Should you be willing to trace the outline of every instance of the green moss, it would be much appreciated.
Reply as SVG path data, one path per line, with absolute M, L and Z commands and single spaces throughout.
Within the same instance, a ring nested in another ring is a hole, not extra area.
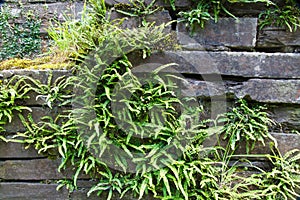
M 70 62 L 66 62 L 65 60 L 62 60 L 62 62 L 58 60 L 53 60 L 53 57 L 51 56 L 45 56 L 47 57 L 42 57 L 34 59 L 21 59 L 17 58 L 6 60 L 0 63 L 0 70 L 15 69 L 67 69 L 71 68 L 74 64 Z

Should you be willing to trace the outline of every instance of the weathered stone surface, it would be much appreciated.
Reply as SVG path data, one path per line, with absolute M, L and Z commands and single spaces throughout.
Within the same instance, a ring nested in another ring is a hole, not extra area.
M 17 143 L 13 143 L 9 142 L 7 143 L 3 141 L 0 140 L 0 159 L 12 159 L 27 158 L 31 158 L 29 159 L 36 158 L 40 158 L 44 156 L 38 154 L 36 150 L 32 146 L 26 149 L 25 150 L 25 145 Z M 9 137 L 6 138 L 9 139 Z
M 1 193 L 0 199 L 11 200 L 21 199 L 24 200 L 64 200 L 68 199 L 68 192 L 66 189 L 62 189 L 58 191 L 56 190 L 57 184 L 53 184 L 33 183 L 25 183 L 27 182 L 21 183 L 1 182 L 0 185 L 0 195 Z
M 287 52 L 291 52 L 299 50 L 300 44 L 300 31 L 298 28 L 297 31 L 291 32 L 285 28 L 283 27 L 266 27 L 258 32 L 258 38 L 256 47 L 259 48 L 269 50 L 267 49 L 274 48 L 279 49 L 279 50 Z
M 191 79 L 187 79 L 187 82 L 184 82 L 183 87 L 184 87 L 183 91 L 183 95 L 185 96 L 202 97 L 210 97 L 226 95 L 227 91 L 228 92 L 223 82 L 212 82 L 200 81 Z
M 271 8 L 265 3 L 252 1 L 253 2 L 251 3 L 240 3 L 233 1 L 232 1 L 233 3 L 226 1 L 225 6 L 229 12 L 236 16 L 257 16 L 263 11 L 264 11 Z M 273 0 L 271 1 L 280 7 L 284 6 L 287 3 L 283 0 Z M 248 2 L 252 2 L 250 1 L 248 1 Z
M 73 15 L 76 19 L 80 19 L 83 8 L 84 3 L 82 2 L 59 2 L 55 3 L 43 4 L 38 4 L 24 5 L 23 9 L 26 14 L 26 11 L 31 11 L 41 19 L 42 19 L 44 24 L 45 22 L 47 26 L 48 24 L 47 22 L 51 19 L 56 19 L 60 21 L 65 21 L 65 16 L 68 15 Z
M 247 98 L 258 102 L 271 103 L 289 103 L 300 104 L 300 80 L 280 80 L 258 79 L 251 79 L 247 81 L 240 83 L 235 84 L 230 83 L 230 85 L 226 84 L 226 81 L 222 82 L 213 83 L 202 81 L 194 80 L 190 79 L 185 85 L 183 91 L 186 96 L 206 97 L 210 97 L 223 95 L 227 94 L 227 95 L 231 94 L 238 98 Z
M 139 26 L 141 23 L 141 19 L 137 17 L 129 17 L 116 11 L 113 9 L 111 10 L 107 13 L 107 14 L 112 21 L 115 20 L 119 19 L 123 19 L 122 24 L 121 23 L 120 27 L 126 29 L 128 28 L 129 29 L 135 27 L 139 27 Z
M 54 180 L 66 178 L 71 178 L 72 176 L 75 172 L 68 171 L 64 171 L 61 173 L 57 170 L 60 163 L 60 161 L 58 160 L 52 160 L 45 158 L 46 159 L 23 160 L 12 160 L 0 161 L 0 179 L 7 180 Z M 89 176 L 85 175 L 81 175 L 80 174 L 79 179 L 89 179 Z
M 82 188 L 80 189 L 75 191 L 70 194 L 70 199 L 73 200 L 80 200 L 85 199 L 92 200 L 107 199 L 108 194 L 109 193 L 105 191 L 99 196 L 97 196 L 96 193 L 92 193 L 88 198 L 87 195 L 88 189 L 86 188 Z M 128 192 L 122 198 L 122 200 L 137 200 L 139 199 L 137 195 L 137 197 L 134 197 L 132 193 Z M 150 195 L 144 195 L 143 200 L 153 200 L 157 199 Z M 114 192 L 112 198 L 114 200 L 121 199 L 119 194 L 116 192 Z
M 17 104 L 27 106 L 37 106 L 46 105 L 46 100 L 40 96 L 38 98 L 38 96 L 35 91 L 30 91 L 30 93 L 29 91 L 27 95 L 28 97 L 29 98 L 22 100 L 20 103 L 18 100 Z
M 278 148 L 282 155 L 286 154 L 287 152 L 292 150 L 295 149 L 300 149 L 300 136 L 296 134 L 275 133 L 272 133 L 272 135 L 276 140 L 278 143 Z M 271 150 L 270 149 L 270 143 L 274 141 L 271 140 L 266 138 L 265 145 L 259 142 L 256 143 L 255 147 L 251 152 L 251 154 L 272 154 Z M 237 154 L 245 155 L 246 151 L 245 145 L 239 145 L 239 147 L 237 150 L 236 154 L 239 155 Z
M 54 0 L 28 0 L 28 3 L 53 3 L 58 2 L 60 1 Z
M 31 108 L 32 112 L 30 112 L 34 121 L 37 122 L 39 122 L 43 116 L 50 116 L 54 118 L 58 115 L 63 113 L 63 109 L 59 109 L 57 108 L 53 109 L 38 107 L 33 107 Z M 18 115 L 15 114 L 12 122 L 7 124 L 3 126 L 6 131 L 6 133 L 10 133 L 25 132 L 26 130 L 23 124 L 19 118 Z M 26 110 L 22 113 L 25 118 L 28 116 L 29 112 L 29 111 Z
M 268 53 L 246 52 L 213 52 L 191 51 L 182 51 L 172 52 L 160 52 L 152 55 L 146 59 L 137 59 L 137 57 L 132 61 L 134 66 L 150 63 L 158 63 L 163 64 L 176 63 L 179 65 L 167 68 L 166 70 L 175 70 L 179 73 L 188 74 L 194 74 L 199 76 L 203 75 L 216 74 L 228 76 L 232 76 L 252 78 L 252 77 L 263 78 L 275 78 L 277 79 L 300 78 L 300 72 L 299 68 L 300 58 L 300 54 L 284 53 Z M 145 67 L 145 71 L 153 70 L 150 65 L 149 67 Z
M 270 108 L 271 118 L 281 125 L 282 126 L 277 128 L 280 130 L 281 128 L 283 131 L 287 131 L 296 130 L 300 131 L 300 106 L 294 105 L 279 105 L 281 104 L 273 106 Z
M 0 78 L 1 80 L 6 79 L 8 79 L 16 75 L 21 76 L 26 76 L 30 77 L 35 80 L 39 81 L 44 84 L 45 84 L 48 82 L 48 78 L 51 73 L 52 75 L 52 83 L 59 77 L 66 76 L 70 76 L 71 74 L 71 72 L 67 70 L 37 70 L 19 69 L 15 69 L 11 70 L 4 70 L 0 71 Z
M 232 89 L 238 98 L 249 97 L 253 100 L 261 102 L 272 103 L 291 103 L 300 104 L 300 80 L 278 80 L 258 79 L 253 79 L 243 83 L 243 86 L 239 86 Z
M 51 71 L 46 71 L 28 70 L 2 70 L 4 71 L 0 71 L 0 77 L 2 80 L 5 79 L 9 79 L 16 75 L 21 76 L 28 76 L 34 79 L 35 80 L 43 81 L 44 85 L 47 82 L 48 76 L 50 72 Z
M 218 46 L 222 46 L 234 48 L 245 49 L 254 48 L 256 42 L 257 22 L 257 18 L 240 18 L 237 20 L 233 18 L 222 18 L 216 23 L 212 21 L 207 22 L 203 30 L 198 24 L 194 26 L 193 30 L 188 26 L 184 23 L 178 23 L 177 28 L 178 40 L 180 45 L 184 48 L 190 48 L 189 46 L 199 45 L 198 50 L 204 50 L 208 47 Z
M 57 170 L 59 163 L 60 162 L 47 159 L 38 159 L 36 160 L 13 160 L 1 161 L 0 164 L 0 179 L 7 180 L 44 180 L 57 179 L 64 178 L 64 175 L 60 174 Z
M 28 4 L 32 4 L 41 3 L 39 4 L 52 3 L 59 2 L 59 0 L 5 0 L 5 3 L 11 3 L 16 5 L 20 4 L 24 5 Z
M 158 11 L 151 15 L 149 15 L 145 17 L 146 21 L 151 23 L 155 22 L 155 25 L 160 25 L 164 23 L 166 24 L 167 23 L 171 21 L 172 21 L 172 19 L 167 10 L 161 10 L 163 11 Z

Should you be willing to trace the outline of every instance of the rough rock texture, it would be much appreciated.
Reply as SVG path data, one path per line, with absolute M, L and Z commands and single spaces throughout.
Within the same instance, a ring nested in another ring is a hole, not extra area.
M 12 9 L 12 14 L 16 17 L 20 17 L 16 20 L 20 23 L 24 23 L 24 18 L 28 12 L 34 14 L 37 18 L 42 20 L 42 28 L 46 28 L 49 24 L 50 20 L 66 21 L 66 17 L 70 17 L 74 18 L 78 20 L 80 19 L 84 4 L 83 2 L 73 2 L 69 1 L 61 2 L 59 1 L 46 3 L 45 1 L 37 3 L 34 2 L 30 4 L 25 3 L 22 7 L 14 5 Z
M 221 82 L 212 82 L 192 80 L 191 79 L 185 84 L 184 93 L 187 96 L 206 97 L 210 97 L 223 95 L 227 95 L 231 94 L 235 96 L 235 98 L 245 98 L 253 100 L 258 102 L 269 103 L 289 103 L 300 104 L 300 93 L 299 95 L 300 87 L 300 80 L 280 80 L 258 79 L 251 79 L 242 83 L 238 83 L 232 86 L 232 81 L 230 86 L 227 81 Z
M 230 3 L 228 2 L 225 4 L 227 8 L 228 6 L 228 11 L 237 16 L 257 16 L 263 11 L 271 7 L 266 4 L 267 3 L 258 2 L 252 3 L 255 1 L 247 1 L 251 3 L 235 3 L 235 1 L 230 1 L 234 3 Z M 280 7 L 286 4 L 285 0 L 273 0 L 271 1 Z
M 195 49 L 195 45 L 199 45 L 198 50 L 204 49 L 208 47 L 215 46 L 219 47 L 221 46 L 234 48 L 245 49 L 254 48 L 256 43 L 257 22 L 257 18 L 240 18 L 237 20 L 233 18 L 221 18 L 217 23 L 210 21 L 206 24 L 204 30 L 198 25 L 194 26 L 193 30 L 188 26 L 184 23 L 178 23 L 177 29 L 178 33 L 178 38 L 179 44 L 183 45 L 183 48 L 191 48 L 192 45 Z
M 59 162 L 51 160 L 44 158 L 46 159 L 30 160 L 25 161 L 21 160 L 14 160 L 0 161 L 0 179 L 7 180 L 44 180 L 57 179 L 64 178 L 64 175 L 63 175 L 57 171 L 57 167 L 59 166 Z
M 0 159 L 13 159 L 28 158 L 32 159 L 35 158 L 40 158 L 44 157 L 40 154 L 38 154 L 36 150 L 31 146 L 30 147 L 25 149 L 26 146 L 22 144 L 16 143 L 10 143 L 12 142 L 5 143 L 4 141 L 0 141 Z M 12 137 L 6 137 L 8 139 Z
M 13 77 L 14 76 L 28 76 L 35 80 L 39 81 L 44 84 L 46 84 L 48 80 L 50 73 L 52 76 L 52 83 L 59 77 L 66 76 L 70 76 L 71 72 L 67 70 L 37 70 L 19 69 L 15 69 L 13 70 L 4 70 L 0 71 L 0 80 L 9 79 Z
M 277 104 L 277 105 L 270 106 L 270 108 L 271 118 L 275 120 L 279 125 L 278 129 L 283 131 L 285 132 L 289 130 L 296 130 L 300 131 L 300 106 L 294 105 Z
M 243 83 L 242 87 L 233 88 L 238 98 L 250 97 L 250 99 L 260 102 L 271 103 L 291 103 L 300 104 L 300 80 L 277 80 L 257 79 L 253 79 Z
M 40 19 L 46 19 L 48 20 L 52 18 L 55 18 L 61 21 L 65 21 L 65 16 L 69 15 L 70 17 L 71 13 L 75 18 L 80 19 L 80 15 L 83 10 L 83 2 L 58 2 L 56 3 L 46 4 L 42 5 L 38 4 L 26 5 L 23 8 L 25 12 L 29 10 L 33 11 L 35 15 L 39 16 Z
M 108 193 L 109 192 L 104 192 L 99 196 L 96 195 L 96 193 L 92 193 L 91 196 L 87 197 L 88 188 L 86 187 L 87 188 L 82 188 L 78 190 L 71 193 L 70 195 L 70 199 L 75 200 L 80 200 L 85 199 L 92 200 L 107 199 Z M 113 193 L 112 199 L 115 200 L 119 199 L 124 200 L 137 200 L 139 199 L 138 196 L 133 196 L 132 193 L 128 192 L 121 199 L 119 194 L 117 193 Z M 143 197 L 143 200 L 155 200 L 158 198 L 154 198 L 150 195 L 148 195 Z
M 261 48 L 262 50 L 275 49 L 282 49 L 282 51 L 289 52 L 299 52 L 300 48 L 300 30 L 294 31 L 296 32 L 291 32 L 285 28 L 281 27 L 266 27 L 258 32 L 257 48 Z
M 190 51 L 178 51 L 176 52 L 165 52 L 154 54 L 149 58 L 144 60 L 135 58 L 135 60 L 133 60 L 134 66 L 150 63 L 162 63 L 160 64 L 176 63 L 177 65 L 172 66 L 171 69 L 175 70 L 179 73 L 203 75 L 216 74 L 227 76 L 233 76 L 249 78 L 273 78 L 277 79 L 300 78 L 300 72 L 299 68 L 300 58 L 300 54 L 282 53 L 268 53 L 246 52 L 212 52 Z M 152 71 L 151 65 L 144 71 Z
M 31 112 L 24 110 L 22 113 L 22 115 L 26 117 L 29 114 L 31 114 L 33 119 L 35 122 L 39 122 L 40 121 L 42 117 L 47 116 L 54 118 L 63 112 L 63 109 L 57 108 L 51 110 L 50 108 L 36 107 L 31 107 Z M 22 132 L 26 131 L 25 127 L 18 116 L 18 114 L 19 113 L 15 112 L 16 115 L 14 117 L 12 122 L 5 125 L 2 127 L 5 129 L 6 133 L 13 133 Z
M 26 160 L 12 160 L 0 161 L 0 179 L 5 180 L 35 180 L 33 181 L 42 180 L 54 180 L 67 178 L 71 178 L 74 172 L 71 170 L 59 172 L 57 169 L 60 163 L 60 160 L 52 160 L 45 158 L 40 159 Z M 85 175 L 80 175 L 78 179 L 85 179 L 90 177 Z
M 272 136 L 277 140 L 278 144 L 278 148 L 282 155 L 283 155 L 289 151 L 300 147 L 300 136 L 295 134 L 276 133 L 272 133 Z M 270 143 L 274 142 L 270 139 L 266 139 L 265 144 L 265 146 L 263 143 L 257 142 L 255 147 L 251 152 L 251 154 L 272 154 L 271 150 L 270 149 Z M 244 143 L 242 146 L 241 144 L 237 150 L 237 155 L 239 154 L 243 155 L 246 154 L 246 146 Z
M 62 189 L 58 191 L 56 190 L 57 184 L 37 183 L 33 183 L 21 182 L 17 183 L 5 182 L 1 182 L 0 185 L 0 189 L 1 199 L 10 200 L 22 199 L 23 200 L 64 200 L 68 199 L 68 192 L 66 189 Z

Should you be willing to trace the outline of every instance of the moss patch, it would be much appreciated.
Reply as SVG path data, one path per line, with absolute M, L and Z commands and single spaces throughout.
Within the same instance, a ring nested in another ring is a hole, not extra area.
M 23 59 L 15 58 L 3 61 L 4 62 L 0 62 L 0 70 L 13 69 L 68 69 L 75 65 L 71 62 L 64 60 L 58 59 L 54 59 L 53 56 L 44 56 L 46 57 L 42 57 L 34 59 Z

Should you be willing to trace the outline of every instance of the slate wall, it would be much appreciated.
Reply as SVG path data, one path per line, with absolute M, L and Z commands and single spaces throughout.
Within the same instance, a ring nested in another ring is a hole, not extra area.
M 188 80 L 183 89 L 184 95 L 201 97 L 205 103 L 211 98 L 225 96 L 227 106 L 231 106 L 234 99 L 244 97 L 251 102 L 258 102 L 267 104 L 272 118 L 282 124 L 271 130 L 279 142 L 280 149 L 283 153 L 294 148 L 300 148 L 300 137 L 290 133 L 294 130 L 300 131 L 300 56 L 298 52 L 300 47 L 300 29 L 292 33 L 282 27 L 267 27 L 261 30 L 258 27 L 258 13 L 267 8 L 259 4 L 235 4 L 229 10 L 238 17 L 238 21 L 231 18 L 221 18 L 218 23 L 208 22 L 204 30 L 196 26 L 193 32 L 183 23 L 177 23 L 165 29 L 174 35 L 181 49 L 176 51 L 167 51 L 155 53 L 146 60 L 138 59 L 132 59 L 134 65 L 149 63 L 166 63 L 175 62 L 179 65 L 174 68 Z M 64 189 L 56 191 L 56 180 L 66 177 L 70 177 L 70 172 L 58 173 L 57 168 L 59 161 L 50 160 L 40 155 L 32 148 L 24 149 L 23 145 L 17 144 L 0 142 L 0 199 L 86 199 L 86 189 L 92 182 L 87 177 L 81 176 L 79 185 L 80 190 L 70 193 Z M 21 7 L 18 2 L 22 3 L 22 9 L 31 9 L 40 16 L 43 21 L 41 35 L 46 36 L 45 28 L 48 24 L 50 19 L 54 17 L 59 20 L 63 20 L 63 11 L 75 14 L 79 18 L 83 5 L 83 1 L 29 0 L 11 0 L 6 2 L 15 8 L 14 13 L 20 13 Z M 164 10 L 148 17 L 148 20 L 156 21 L 161 23 L 176 19 L 174 12 L 164 0 L 158 0 L 157 5 L 163 6 Z M 56 116 L 62 110 L 58 109 L 48 110 L 40 102 L 35 100 L 34 95 L 25 104 L 32 107 L 34 118 L 38 119 L 45 114 Z M 26 74 L 42 81 L 46 81 L 50 71 L 37 71 L 13 70 L 0 72 L 1 78 L 8 78 L 16 74 Z M 5 136 L 9 138 L 13 133 L 25 130 L 20 121 L 15 120 L 10 124 L 6 125 L 6 130 Z M 124 23 L 124 28 L 137 27 L 141 23 L 141 19 L 135 18 L 128 18 Z M 179 11 L 191 7 L 191 2 L 186 0 L 176 2 Z M 118 3 L 126 3 L 126 0 L 106 0 L 108 7 Z M 268 148 L 259 145 L 254 151 L 258 153 L 268 153 Z M 71 73 L 67 71 L 53 71 L 54 78 Z M 111 10 L 112 19 L 123 16 Z M 222 80 L 215 81 L 210 78 L 217 74 Z M 265 161 L 253 161 L 258 165 L 268 165 Z M 123 199 L 135 199 L 129 196 Z M 94 196 L 88 199 L 98 199 Z M 245 152 L 244 148 L 238 151 Z M 277 0 L 281 5 L 283 1 Z

